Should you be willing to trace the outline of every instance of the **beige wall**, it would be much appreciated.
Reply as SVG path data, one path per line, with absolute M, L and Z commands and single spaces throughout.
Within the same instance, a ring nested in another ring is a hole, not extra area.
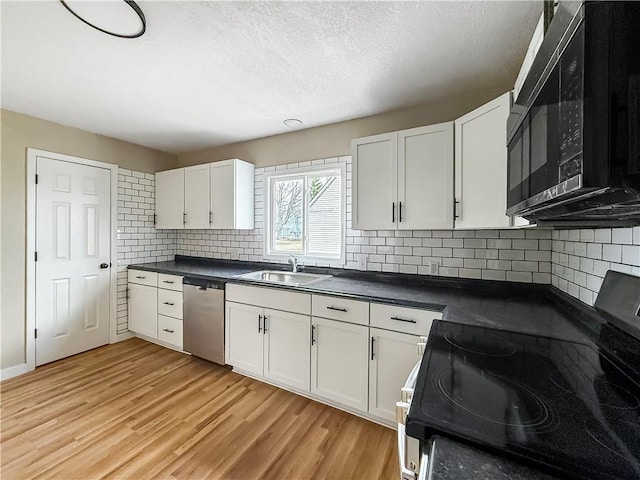
M 453 120 L 503 93 L 505 88 L 497 88 L 490 91 L 477 92 L 453 99 L 361 118 L 292 132 L 179 155 L 178 159 L 180 166 L 185 166 L 232 158 L 239 158 L 253 163 L 259 167 L 324 158 L 349 154 L 351 140 L 355 138 Z
M 0 312 L 1 352 L 0 367 L 5 368 L 25 362 L 25 290 L 26 194 L 26 148 L 31 147 L 116 164 L 122 167 L 145 172 L 151 172 L 177 167 L 177 158 L 173 155 L 100 135 L 5 110 L 0 110 L 1 198 L 1 241 L 1 283 Z

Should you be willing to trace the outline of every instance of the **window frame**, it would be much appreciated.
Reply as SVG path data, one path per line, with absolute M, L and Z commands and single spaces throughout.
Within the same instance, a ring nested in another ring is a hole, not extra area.
M 264 260 L 285 261 L 293 254 L 301 263 L 326 264 L 334 266 L 344 266 L 346 262 L 346 212 L 347 208 L 346 187 L 346 165 L 343 161 L 329 164 L 290 168 L 265 172 L 263 180 L 264 206 L 263 210 L 264 220 L 263 243 L 263 256 Z M 306 254 L 308 235 L 308 226 L 307 222 L 308 214 L 308 203 L 305 198 L 303 202 L 303 252 L 274 252 L 272 248 L 273 237 L 272 226 L 272 221 L 275 205 L 271 203 L 272 193 L 272 180 L 305 177 L 305 184 L 303 190 L 303 196 L 307 194 L 308 175 L 330 171 L 338 171 L 341 179 L 340 195 L 341 203 L 340 213 L 341 217 L 340 227 L 340 257 L 334 257 L 311 255 Z

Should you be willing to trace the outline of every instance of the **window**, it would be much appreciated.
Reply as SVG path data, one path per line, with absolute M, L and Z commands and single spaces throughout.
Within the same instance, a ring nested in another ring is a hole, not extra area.
M 275 259 L 295 255 L 301 259 L 319 262 L 344 263 L 345 192 L 344 187 L 345 168 L 343 164 L 334 164 L 312 169 L 304 168 L 289 170 L 285 173 L 275 172 L 266 178 L 266 197 L 267 215 L 265 233 L 265 256 Z

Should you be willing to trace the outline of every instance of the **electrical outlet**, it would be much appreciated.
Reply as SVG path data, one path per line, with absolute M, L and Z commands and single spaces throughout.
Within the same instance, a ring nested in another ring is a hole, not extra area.
M 432 275 L 438 275 L 439 266 L 438 262 L 434 261 L 430 261 L 432 262 L 428 262 L 428 266 L 429 274 Z
M 357 263 L 357 268 L 360 270 L 367 270 L 368 256 L 367 254 L 357 254 L 359 255 L 354 255 L 354 257 Z

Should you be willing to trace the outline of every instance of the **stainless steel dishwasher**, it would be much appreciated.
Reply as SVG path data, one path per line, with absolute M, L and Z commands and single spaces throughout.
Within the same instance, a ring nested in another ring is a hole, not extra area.
M 183 309 L 183 350 L 195 356 L 224 365 L 225 361 L 224 346 L 224 283 L 185 277 L 183 281 L 184 304 Z

